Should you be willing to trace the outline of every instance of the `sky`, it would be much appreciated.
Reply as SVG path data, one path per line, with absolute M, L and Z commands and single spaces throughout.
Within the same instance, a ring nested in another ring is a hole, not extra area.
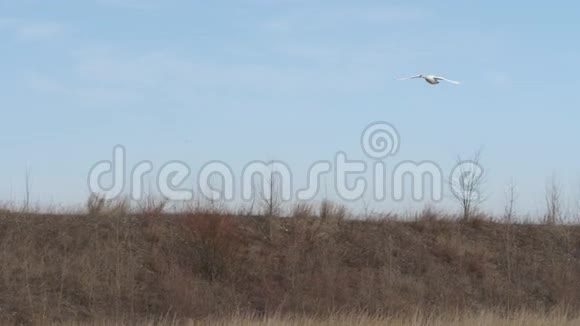
M 385 121 L 395 127 L 400 137 L 399 152 L 385 160 L 389 169 L 404 161 L 433 161 L 447 174 L 459 156 L 466 158 L 481 148 L 481 163 L 486 172 L 484 208 L 498 213 L 503 209 L 505 187 L 512 179 L 518 189 L 518 210 L 534 214 L 543 211 L 546 183 L 554 174 L 564 190 L 566 204 L 580 197 L 580 136 L 577 126 L 580 116 L 580 42 L 579 3 L 571 1 L 554 3 L 535 1 L 366 1 L 266 0 L 214 1 L 150 0 L 94 0 L 80 1 L 0 0 L 0 109 L 3 117 L 0 132 L 0 201 L 15 202 L 23 200 L 25 171 L 30 173 L 32 201 L 45 205 L 84 203 L 88 194 L 87 175 L 96 162 L 111 159 L 113 147 L 121 144 L 126 150 L 129 165 L 149 159 L 156 168 L 170 161 L 184 161 L 195 171 L 214 159 L 227 163 L 238 174 L 247 163 L 257 160 L 281 160 L 291 167 L 297 185 L 306 183 L 308 167 L 315 161 L 332 160 L 340 150 L 350 158 L 374 162 L 361 151 L 361 132 L 372 122 Z M 419 79 L 400 81 L 396 79 L 421 73 L 440 75 L 463 83 L 432 86 Z M 426 202 L 398 202 L 383 200 L 371 204 L 378 209 L 404 209 L 424 206 Z M 449 197 L 439 205 L 453 207 Z

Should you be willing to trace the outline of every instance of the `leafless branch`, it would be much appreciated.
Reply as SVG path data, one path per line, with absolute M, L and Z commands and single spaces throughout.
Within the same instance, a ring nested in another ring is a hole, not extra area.
M 519 195 L 517 188 L 513 179 L 508 183 L 505 195 L 505 199 L 506 201 L 504 209 L 504 219 L 507 224 L 512 224 L 516 216 L 516 203 L 518 199 Z
M 555 173 L 550 179 L 549 183 L 546 187 L 546 198 L 545 196 L 546 204 L 546 214 L 543 221 L 547 224 L 555 224 L 562 220 L 562 210 L 561 197 L 562 195 L 561 186 L 558 181 Z
M 478 205 L 484 201 L 485 199 L 482 193 L 484 183 L 486 182 L 486 175 L 481 164 L 481 150 L 479 150 L 469 159 L 464 159 L 458 157 L 456 166 L 450 181 L 453 198 L 458 202 L 462 210 L 462 218 L 465 220 L 469 219 L 478 209 Z

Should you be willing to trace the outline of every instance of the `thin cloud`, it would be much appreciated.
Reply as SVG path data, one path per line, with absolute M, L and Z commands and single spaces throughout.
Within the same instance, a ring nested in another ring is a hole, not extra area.
M 225 63 L 211 62 L 194 57 L 183 56 L 175 53 L 165 52 L 132 53 L 116 49 L 104 47 L 86 49 L 76 54 L 77 61 L 74 67 L 75 75 L 85 82 L 104 84 L 112 86 L 132 88 L 139 92 L 147 89 L 164 90 L 195 89 L 201 90 L 232 89 L 255 91 L 267 91 L 271 93 L 281 92 L 304 91 L 312 89 L 313 85 L 325 84 L 330 89 L 342 88 L 351 89 L 352 85 L 343 85 L 339 76 L 329 79 L 335 81 L 322 83 L 317 81 L 318 75 L 341 74 L 330 68 L 320 67 L 321 71 L 315 69 L 250 63 Z
M 135 93 L 130 90 L 113 87 L 105 87 L 94 85 L 84 85 L 80 86 L 75 83 L 62 81 L 53 76 L 48 75 L 35 72 L 27 72 L 22 75 L 24 83 L 28 89 L 38 94 L 54 96 L 82 101 L 103 102 L 132 101 L 139 97 Z
M 62 24 L 54 22 L 32 22 L 14 19 L 0 18 L 0 32 L 6 32 L 21 40 L 49 40 L 63 36 L 66 30 L 65 26 Z
M 370 7 L 364 8 L 359 7 L 355 8 L 343 8 L 329 13 L 328 17 L 331 21 L 338 22 L 349 19 L 355 21 L 379 24 L 384 23 L 392 23 L 415 22 L 429 17 L 430 13 L 422 9 L 413 7 L 388 7 L 382 6 L 375 8 Z
M 64 33 L 65 29 L 63 25 L 56 23 L 33 23 L 29 24 L 24 24 L 18 27 L 16 31 L 17 38 L 28 40 L 38 40 L 51 39 L 62 36 Z
M 123 8 L 132 9 L 151 9 L 157 7 L 162 2 L 154 0 L 96 0 L 97 4 L 106 6 Z
M 309 30 L 320 30 L 331 29 L 352 24 L 376 25 L 419 22 L 432 16 L 432 13 L 421 8 L 401 6 L 358 7 L 344 7 L 328 9 L 324 7 L 319 7 L 307 10 L 303 8 L 281 16 L 277 17 L 266 22 L 266 27 L 275 31 L 287 32 Z
M 305 94 L 340 91 L 347 93 L 367 92 L 369 88 L 378 87 L 384 76 L 376 71 L 376 66 L 367 66 L 357 69 L 348 68 L 337 70 L 333 65 L 305 66 L 298 65 L 288 66 L 275 64 L 248 62 L 221 62 L 174 51 L 158 50 L 138 52 L 106 45 L 96 45 L 75 52 L 69 68 L 70 76 L 76 81 L 68 83 L 67 88 L 77 88 L 70 85 L 81 85 L 87 88 L 99 87 L 124 93 L 129 97 L 137 95 L 148 98 L 160 95 L 186 99 L 222 92 L 245 94 Z M 37 81 L 37 89 L 59 89 L 50 84 L 46 85 Z

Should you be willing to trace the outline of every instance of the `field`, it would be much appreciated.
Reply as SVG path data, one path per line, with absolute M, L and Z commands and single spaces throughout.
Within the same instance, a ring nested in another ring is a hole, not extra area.
M 298 206 L 286 217 L 257 216 L 212 209 L 197 209 L 170 214 L 154 209 L 131 212 L 121 207 L 92 209 L 88 213 L 48 214 L 1 211 L 0 217 L 0 321 L 4 324 L 41 324 L 96 325 L 112 324 L 199 325 L 207 323 L 242 325 L 374 325 L 388 323 L 394 325 L 545 325 L 580 324 L 577 313 L 580 306 L 580 227 L 574 225 L 503 223 L 482 215 L 463 220 L 428 211 L 406 220 L 389 215 L 356 220 L 339 206 L 325 205 L 321 208 Z
M 419 326 L 430 325 L 439 326 L 482 325 L 505 326 L 509 325 L 528 326 L 576 325 L 580 324 L 580 319 L 569 318 L 567 314 L 552 313 L 548 316 L 530 313 L 519 313 L 506 317 L 499 316 L 492 313 L 480 313 L 475 315 L 448 315 L 435 317 L 418 315 L 402 318 L 375 317 L 360 315 L 334 315 L 327 318 L 299 318 L 285 317 L 257 318 L 240 316 L 227 319 L 195 320 L 177 321 L 170 319 L 160 320 L 122 321 L 111 322 L 104 321 L 88 323 L 71 323 L 65 324 L 72 326 L 89 325 L 93 326 L 118 325 L 128 325 L 137 324 L 141 325 L 180 326 L 194 326 L 211 324 L 213 325 L 256 326 L 276 325 L 287 326 L 335 326 L 368 325 Z

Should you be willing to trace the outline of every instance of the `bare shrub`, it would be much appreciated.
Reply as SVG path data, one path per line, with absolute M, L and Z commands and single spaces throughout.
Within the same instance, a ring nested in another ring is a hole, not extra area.
M 294 205 L 292 209 L 291 214 L 292 217 L 301 218 L 311 217 L 315 216 L 314 208 L 311 204 L 307 203 L 298 203 Z
M 242 216 L 246 216 L 246 217 L 254 215 L 255 200 L 254 202 L 253 200 L 250 204 L 244 205 L 240 205 L 240 207 L 236 210 L 235 211 L 235 215 Z
M 87 200 L 86 206 L 89 216 L 122 216 L 127 215 L 130 209 L 130 205 L 128 200 L 124 198 L 112 199 L 107 200 L 104 196 L 97 194 L 92 193 Z
M 505 194 L 505 199 L 504 214 L 503 218 L 506 223 L 511 224 L 515 220 L 516 216 L 516 205 L 519 195 L 515 183 L 512 179 L 508 185 Z
M 437 221 L 442 216 L 441 212 L 439 212 L 431 205 L 426 205 L 419 214 L 417 214 L 415 219 L 416 221 L 429 222 Z
M 562 193 L 561 186 L 558 181 L 555 175 L 553 175 L 550 180 L 546 188 L 546 193 L 545 197 L 546 205 L 546 212 L 544 218 L 544 223 L 549 224 L 555 224 L 562 221 L 562 206 L 561 199 Z
M 207 279 L 211 281 L 215 280 L 221 277 L 225 277 L 229 268 L 232 268 L 228 264 L 234 263 L 230 260 L 235 256 L 236 242 L 238 237 L 233 217 L 228 216 L 214 215 L 189 215 L 185 221 L 186 225 L 193 235 L 196 246 L 195 252 L 198 264 L 193 267 Z
M 157 217 L 163 214 L 167 206 L 168 202 L 168 198 L 157 198 L 153 196 L 147 196 L 145 199 L 137 204 L 139 212 L 145 217 Z
M 24 179 L 25 183 L 25 195 L 23 207 L 23 211 L 25 212 L 29 212 L 30 210 L 30 201 L 32 184 L 30 168 L 26 166 Z
M 11 204 L 3 202 L 0 202 L 0 216 L 7 216 L 12 214 L 14 210 L 13 206 Z
M 93 193 L 91 193 L 87 201 L 87 206 L 88 214 L 92 216 L 99 215 L 103 212 L 104 208 L 105 208 L 106 200 L 103 196 Z
M 320 205 L 319 212 L 319 218 L 326 218 L 343 219 L 347 217 L 348 213 L 347 208 L 343 205 L 334 203 L 324 198 Z

